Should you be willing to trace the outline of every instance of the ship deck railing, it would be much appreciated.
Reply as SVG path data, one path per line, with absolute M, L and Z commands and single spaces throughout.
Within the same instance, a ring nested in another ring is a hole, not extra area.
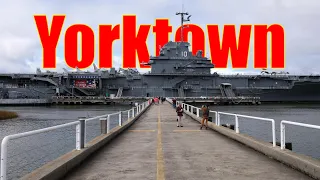
M 290 89 L 293 87 L 289 86 L 250 86 L 246 87 L 235 87 L 235 89 Z
M 101 100 L 118 99 L 148 99 L 148 97 L 137 97 L 133 96 L 117 97 L 112 97 L 96 96 L 52 96 L 52 99 L 70 99 L 87 100 Z
M 234 99 L 254 99 L 259 100 L 260 98 L 260 97 L 244 96 L 229 97 L 217 96 L 212 97 L 208 96 L 206 97 L 169 97 L 172 98 L 178 99 L 193 100 L 208 99 L 220 100 L 221 99 L 231 99 L 229 100 Z

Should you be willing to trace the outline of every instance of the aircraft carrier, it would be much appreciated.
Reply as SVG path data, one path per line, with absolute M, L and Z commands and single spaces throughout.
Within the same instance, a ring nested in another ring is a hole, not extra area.
M 192 54 L 189 49 L 190 43 L 182 41 L 180 42 L 174 42 L 170 41 L 161 48 L 159 56 L 151 57 L 147 64 L 151 66 L 151 71 L 142 75 L 137 69 L 118 69 L 112 68 L 104 70 L 97 68 L 94 64 L 94 72 L 84 71 L 79 70 L 71 72 L 64 69 L 65 73 L 48 72 L 41 72 L 39 68 L 35 74 L 0 74 L 0 99 L 36 99 L 51 98 L 55 96 L 83 96 L 106 97 L 114 96 L 117 97 L 152 97 L 156 96 L 169 97 L 237 97 L 241 96 L 252 97 L 260 97 L 260 102 L 316 102 L 320 101 L 320 76 L 311 75 L 309 76 L 301 76 L 285 74 L 271 73 L 263 70 L 261 74 L 253 75 L 223 75 L 210 72 L 214 66 L 209 58 L 203 57 L 203 53 L 200 49 L 196 54 Z M 189 13 L 176 13 L 181 16 L 181 24 L 189 20 L 190 16 L 186 19 L 183 17 Z

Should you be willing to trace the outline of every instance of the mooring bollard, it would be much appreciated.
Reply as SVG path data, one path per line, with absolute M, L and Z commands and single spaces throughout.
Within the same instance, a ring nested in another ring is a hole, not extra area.
M 100 118 L 100 124 L 101 130 L 101 134 L 106 134 L 107 132 L 107 118 Z
M 231 124 L 222 124 L 221 126 L 234 130 L 235 130 L 235 125 Z
M 285 149 L 291 150 L 292 152 L 292 143 L 290 142 L 287 143 L 286 141 L 285 145 Z M 281 142 L 276 142 L 276 146 L 281 146 Z M 271 144 L 274 142 L 270 142 Z

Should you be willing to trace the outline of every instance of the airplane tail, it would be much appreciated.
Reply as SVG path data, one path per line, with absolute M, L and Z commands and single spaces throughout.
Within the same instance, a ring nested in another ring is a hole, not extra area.
M 68 74 L 69 73 L 68 70 L 67 70 L 64 68 L 63 67 L 64 72 Z
M 41 72 L 40 68 L 37 68 L 36 72 L 37 74 L 41 74 Z
M 95 64 L 94 62 L 93 64 L 94 70 L 95 72 L 99 70 Z

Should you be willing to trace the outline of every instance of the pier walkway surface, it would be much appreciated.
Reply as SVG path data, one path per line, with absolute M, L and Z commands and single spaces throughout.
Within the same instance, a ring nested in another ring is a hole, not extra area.
M 65 177 L 65 179 L 72 180 L 77 179 L 81 180 L 126 179 L 161 179 L 174 180 L 199 179 L 203 180 L 210 179 L 235 179 L 239 180 L 258 179 L 313 179 L 256 151 L 224 136 L 212 130 L 199 130 L 200 124 L 185 114 L 183 120 L 183 127 L 177 127 L 176 116 L 176 112 L 167 101 L 163 104 L 151 106 L 132 126 L 107 145 L 93 155 Z

